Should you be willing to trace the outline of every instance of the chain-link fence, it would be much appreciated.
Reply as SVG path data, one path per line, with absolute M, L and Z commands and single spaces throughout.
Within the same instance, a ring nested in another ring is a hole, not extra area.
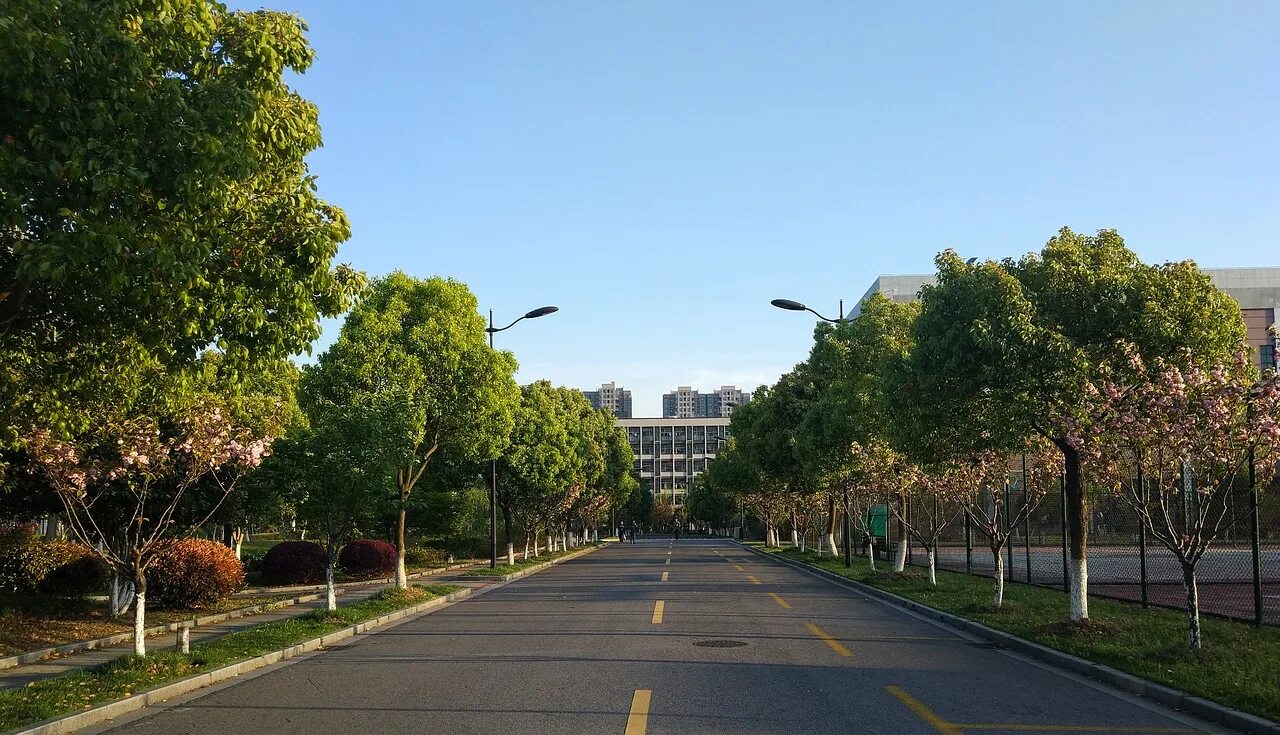
M 1223 529 L 1196 566 L 1201 612 L 1241 620 L 1280 626 L 1280 491 L 1258 492 L 1255 523 L 1254 493 L 1242 489 L 1226 499 Z M 1182 569 L 1177 557 L 1146 531 L 1136 512 L 1118 498 L 1103 494 L 1089 497 L 1088 559 L 1089 595 L 1127 600 L 1154 606 L 1182 608 L 1186 601 Z M 1005 576 L 1008 580 L 1065 589 L 1067 561 L 1063 493 L 1051 492 L 1013 529 L 1003 551 Z M 940 569 L 991 576 L 995 568 L 988 538 L 955 507 L 936 507 L 931 499 L 911 501 L 907 516 L 926 528 L 930 516 L 946 522 L 937 543 L 937 564 Z M 891 561 L 900 532 L 890 509 L 894 499 L 886 494 L 872 514 L 886 521 L 875 525 L 877 556 Z M 1014 473 L 1006 487 L 986 494 L 979 500 L 991 515 L 997 502 L 1005 519 L 1017 517 L 1024 501 L 1020 473 Z M 918 566 L 927 565 L 927 549 L 911 535 L 907 563 Z M 1190 499 L 1172 502 L 1170 512 L 1176 519 L 1196 497 L 1188 492 Z

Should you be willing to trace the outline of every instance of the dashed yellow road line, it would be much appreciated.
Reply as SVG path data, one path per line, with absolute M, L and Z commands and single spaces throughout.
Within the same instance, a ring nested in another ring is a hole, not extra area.
M 852 654 L 848 649 L 823 629 L 812 623 L 806 623 L 806 628 L 815 636 L 822 640 L 834 651 L 842 657 L 850 657 Z
M 745 572 L 745 570 L 741 565 L 735 564 L 735 569 L 740 572 Z
M 760 580 L 756 577 L 752 575 L 747 575 L 747 577 L 752 583 L 757 585 L 761 584 Z
M 654 624 L 662 624 L 663 619 L 665 604 L 664 600 L 656 600 L 651 622 Z
M 791 609 L 792 606 L 780 596 L 773 592 L 768 592 L 769 596 L 781 607 L 785 609 Z
M 664 571 L 661 576 L 661 581 L 664 582 L 668 581 L 668 577 L 669 573 L 670 572 Z
M 931 726 L 941 735 L 965 735 L 960 727 L 943 719 L 937 714 L 899 687 L 891 685 L 885 689 L 921 719 Z
M 643 689 L 637 689 L 634 693 L 624 735 L 645 735 L 647 727 L 647 719 L 649 711 L 651 698 L 651 690 Z

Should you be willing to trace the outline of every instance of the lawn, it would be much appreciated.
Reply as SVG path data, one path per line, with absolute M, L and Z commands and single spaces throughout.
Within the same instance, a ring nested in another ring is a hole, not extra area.
M 334 612 L 319 610 L 294 618 L 267 624 L 231 634 L 215 640 L 195 645 L 189 654 L 166 651 L 153 653 L 145 657 L 124 656 L 90 670 L 72 673 L 35 682 L 24 688 L 0 692 L 0 732 L 131 696 L 133 692 L 147 689 L 259 655 L 278 650 L 462 589 L 457 585 L 413 586 L 406 590 L 388 589 L 374 597 L 340 607 Z
M 513 573 L 557 559 L 571 553 L 580 552 L 583 548 L 595 545 L 600 542 L 591 542 L 567 551 L 559 551 L 547 553 L 538 556 L 520 560 L 512 565 L 500 564 L 495 568 L 483 567 L 466 571 L 461 576 L 472 577 L 502 576 Z
M 87 599 L 67 599 L 33 595 L 0 597 L 0 656 L 4 656 L 132 631 L 132 612 L 114 619 L 108 615 L 106 601 Z M 282 597 L 256 596 L 223 599 L 212 605 L 196 609 L 148 610 L 147 626 L 165 624 L 178 621 L 276 601 Z
M 1202 616 L 1203 650 L 1193 652 L 1187 645 L 1187 620 L 1182 612 L 1164 609 L 1143 609 L 1140 605 L 1091 597 L 1089 601 L 1090 621 L 1086 626 L 1067 622 L 1068 601 L 1064 591 L 1013 583 L 1006 584 L 1004 607 L 998 611 L 991 609 L 992 579 L 939 570 L 937 588 L 930 586 L 922 570 L 911 568 L 904 574 L 889 573 L 883 563 L 872 573 L 865 557 L 855 557 L 853 567 L 846 569 L 841 559 L 788 549 L 775 552 L 944 611 L 956 614 L 1043 645 L 1110 666 L 1183 691 L 1274 720 L 1280 720 L 1280 630 Z

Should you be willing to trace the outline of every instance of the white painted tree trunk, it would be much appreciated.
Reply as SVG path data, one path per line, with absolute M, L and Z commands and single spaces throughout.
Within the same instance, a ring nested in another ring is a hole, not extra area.
M 831 533 L 826 535 L 826 542 L 830 552 L 833 557 L 838 555 L 836 544 L 836 537 L 834 533 Z
M 551 533 L 548 533 L 547 538 L 547 547 L 548 553 L 554 552 L 555 548 L 554 543 L 554 539 Z
M 936 569 L 936 558 L 935 551 L 930 547 L 927 551 L 928 573 L 928 577 L 930 585 L 935 587 L 937 586 Z
M 1184 568 L 1183 572 L 1187 603 L 1186 611 L 1189 628 L 1188 641 L 1191 648 L 1196 649 L 1202 649 L 1202 643 L 1199 609 L 1197 579 L 1193 568 Z
M 893 571 L 897 573 L 902 573 L 905 569 L 907 554 L 907 539 L 898 539 L 894 560 Z
M 1070 620 L 1075 621 L 1088 620 L 1088 603 L 1087 599 L 1088 585 L 1087 558 L 1078 559 L 1068 558 L 1068 569 L 1070 581 Z
M 512 543 L 506 543 L 506 549 L 507 565 L 515 565 L 515 556 L 514 547 Z
M 793 528 L 791 531 L 791 542 L 793 549 L 799 545 L 799 535 L 797 531 Z
M 874 545 L 874 535 L 868 540 L 867 549 L 869 561 L 869 567 L 871 571 L 876 571 L 876 557 Z
M 406 563 L 405 550 L 401 548 L 397 550 L 397 556 L 395 578 L 396 587 L 402 589 L 406 589 L 408 585 Z
M 993 607 L 997 609 L 1002 608 L 1005 581 L 1004 578 L 1004 556 L 1000 550 L 993 551 L 994 569 L 994 576 L 995 582 L 993 598 Z
M 332 611 L 337 609 L 336 598 L 335 573 L 333 560 L 331 558 L 326 567 L 326 609 Z
M 799 548 L 802 554 L 806 549 L 806 540 L 807 534 L 799 536 Z M 796 535 L 793 531 L 793 547 L 796 542 Z
M 134 633 L 133 637 L 134 649 L 134 654 L 141 656 L 146 656 L 145 621 L 145 592 L 138 592 L 134 598 Z
M 243 537 L 237 537 L 235 541 L 234 550 L 235 555 L 238 560 L 242 559 L 242 551 Z
M 528 535 L 526 533 L 526 541 L 522 558 L 525 560 L 529 559 L 530 549 L 530 540 Z

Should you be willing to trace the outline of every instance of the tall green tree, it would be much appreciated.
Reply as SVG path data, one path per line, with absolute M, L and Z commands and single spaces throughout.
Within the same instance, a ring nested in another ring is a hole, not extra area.
M 1101 365 L 1117 358 L 1119 340 L 1128 340 L 1146 359 L 1188 352 L 1203 364 L 1226 362 L 1245 331 L 1238 306 L 1190 262 L 1144 265 L 1116 233 L 1106 229 L 1088 237 L 1064 228 L 1040 251 L 1016 260 L 970 264 L 950 250 L 937 256 L 937 283 L 921 291 L 921 311 L 914 330 L 915 346 L 904 366 L 896 413 L 914 453 L 950 457 L 984 450 L 1021 451 L 1035 435 L 1050 441 L 1064 454 L 1072 620 L 1087 619 L 1087 500 L 1080 453 L 1068 439 L 1072 429 L 1088 423 L 1093 401 L 1083 388 Z
M 486 344 L 484 319 L 478 313 L 476 299 L 464 283 L 444 278 L 415 279 L 399 271 L 375 280 L 359 304 L 349 314 L 335 343 L 304 373 L 303 391 L 310 401 L 335 405 L 372 404 L 397 406 L 403 431 L 369 438 L 382 443 L 376 451 L 396 462 L 395 488 L 397 507 L 397 585 L 407 587 L 405 567 L 407 502 L 437 452 L 460 458 L 481 460 L 496 457 L 509 440 L 520 390 L 512 377 L 517 365 L 511 353 L 495 351 Z
M 561 398 L 559 390 L 543 379 L 523 387 L 508 445 L 499 461 L 498 502 L 503 514 L 504 527 L 508 545 L 508 560 L 514 555 L 512 536 L 513 519 L 518 517 L 526 531 L 526 558 L 530 540 L 534 540 L 536 552 L 536 523 L 580 471 L 581 458 L 571 424 L 574 418 Z
M 360 285 L 360 274 L 331 263 L 350 229 L 342 211 L 320 199 L 304 158 L 321 144 L 316 107 L 287 87 L 285 75 L 304 71 L 313 60 L 302 20 L 286 13 L 232 11 L 210 0 L 71 3 L 0 0 L 0 69 L 0 248 L 0 447 L 12 447 L 25 427 L 35 423 L 65 437 L 88 429 L 123 397 L 143 397 L 150 363 L 186 366 L 210 343 L 219 346 L 231 367 L 299 353 L 319 334 L 318 317 L 340 314 Z

